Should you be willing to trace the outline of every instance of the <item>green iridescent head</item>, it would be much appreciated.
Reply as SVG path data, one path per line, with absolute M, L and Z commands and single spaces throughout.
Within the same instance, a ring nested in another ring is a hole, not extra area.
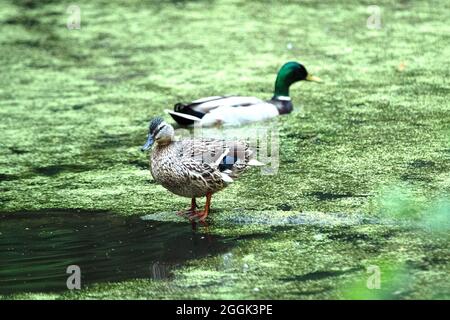
M 297 62 L 292 61 L 284 64 L 279 71 L 276 80 L 275 85 L 274 96 L 284 96 L 289 97 L 289 90 L 290 86 L 294 83 L 302 80 L 320 82 L 321 79 L 310 74 L 303 65 Z

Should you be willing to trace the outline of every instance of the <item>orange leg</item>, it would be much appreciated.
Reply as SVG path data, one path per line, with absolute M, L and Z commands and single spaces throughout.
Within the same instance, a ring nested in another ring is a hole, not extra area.
M 209 213 L 211 202 L 212 193 L 207 193 L 206 198 L 205 209 L 201 211 L 195 212 L 189 215 L 189 219 L 198 218 L 200 219 L 198 220 L 202 222 L 205 220 Z
M 195 213 L 196 208 L 198 208 L 197 203 L 196 205 L 196 200 L 197 199 L 193 198 L 191 200 L 191 207 L 185 210 L 178 211 L 177 214 L 177 215 L 182 216 L 186 216 L 184 215 Z

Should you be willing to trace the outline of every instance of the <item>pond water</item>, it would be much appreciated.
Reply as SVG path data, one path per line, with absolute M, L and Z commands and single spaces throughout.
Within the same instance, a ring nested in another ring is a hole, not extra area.
M 61 212 L 41 213 L 24 212 L 20 213 L 0 215 L 0 294 L 37 291 L 42 292 L 67 290 L 66 283 L 69 276 L 66 272 L 68 266 L 75 265 L 80 266 L 82 286 L 91 283 L 139 278 L 163 279 L 171 276 L 171 270 L 189 260 L 227 251 L 232 245 L 232 239 L 198 233 L 194 231 L 189 223 L 145 221 L 137 217 L 120 217 L 116 215 L 105 213 L 71 212 Z

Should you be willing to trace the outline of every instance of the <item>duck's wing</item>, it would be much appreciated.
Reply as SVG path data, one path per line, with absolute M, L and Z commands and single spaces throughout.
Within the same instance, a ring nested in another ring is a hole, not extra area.
M 275 105 L 271 103 L 262 101 L 258 103 L 247 106 L 238 106 L 234 107 L 226 106 L 221 106 L 204 115 L 199 121 L 200 124 L 205 127 L 217 125 L 231 126 L 240 125 L 253 122 L 262 121 L 279 116 L 279 111 Z
M 189 177 L 190 180 L 195 182 L 197 185 L 201 185 L 203 189 L 208 189 L 212 191 L 216 191 L 221 189 L 228 184 L 233 182 L 233 179 L 226 174 L 221 172 L 215 168 L 211 165 L 206 163 L 199 162 L 193 159 L 185 159 L 182 163 L 182 165 L 186 171 L 185 171 Z
M 235 107 L 244 107 L 249 106 L 263 102 L 264 101 L 255 97 L 235 96 L 225 96 L 219 98 L 215 97 L 215 99 L 209 99 L 214 97 L 200 99 L 193 102 L 192 109 L 198 112 L 205 113 L 205 114 L 217 108 L 222 106 Z
M 192 124 L 196 121 L 198 121 L 211 111 L 221 107 L 248 107 L 257 104 L 264 103 L 264 101 L 255 97 L 235 96 L 230 95 L 228 96 L 212 96 L 199 99 L 187 104 L 182 103 L 178 103 L 174 106 L 174 110 L 164 110 L 173 117 L 176 122 L 182 125 L 188 125 Z
M 198 166 L 198 170 L 203 170 L 205 164 L 213 169 L 217 173 L 221 175 L 223 179 L 228 182 L 232 182 L 232 178 L 236 178 L 247 166 L 256 165 L 263 165 L 255 160 L 255 154 L 247 142 L 239 141 L 229 141 L 217 139 L 191 139 L 189 140 L 181 140 L 180 153 L 182 157 L 182 162 L 188 162 L 192 167 L 196 162 Z

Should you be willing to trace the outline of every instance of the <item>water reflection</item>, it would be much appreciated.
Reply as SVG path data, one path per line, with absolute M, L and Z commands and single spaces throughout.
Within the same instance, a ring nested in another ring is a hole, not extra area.
M 80 212 L 54 212 L 49 214 L 37 213 L 17 213 L 0 216 L 0 294 L 30 291 L 50 291 L 67 290 L 66 285 L 67 276 L 66 269 L 69 265 L 78 265 L 81 269 L 82 287 L 90 283 L 108 281 L 117 281 L 135 278 L 145 278 L 162 279 L 170 277 L 172 269 L 188 260 L 228 251 L 234 242 L 230 239 L 213 236 L 205 236 L 193 231 L 189 224 L 183 223 L 146 221 L 136 217 L 123 218 L 112 214 Z

